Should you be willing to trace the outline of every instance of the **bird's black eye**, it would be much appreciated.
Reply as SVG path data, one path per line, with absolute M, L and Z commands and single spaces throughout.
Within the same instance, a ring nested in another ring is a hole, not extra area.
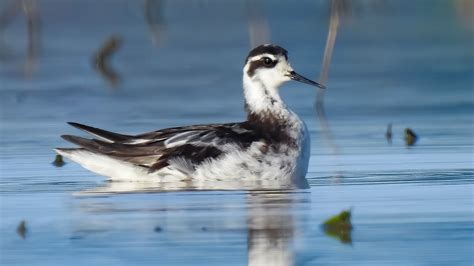
M 265 65 L 271 65 L 273 62 L 271 58 L 267 57 L 264 57 L 262 58 Z

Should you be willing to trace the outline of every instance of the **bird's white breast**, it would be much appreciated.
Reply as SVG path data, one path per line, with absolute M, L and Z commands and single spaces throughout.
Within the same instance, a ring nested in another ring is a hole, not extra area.
M 215 160 L 211 160 L 200 165 L 196 170 L 192 179 L 195 180 L 215 180 L 222 181 L 231 180 L 271 182 L 273 184 L 306 186 L 307 183 L 305 177 L 307 171 L 310 152 L 310 138 L 305 124 L 296 117 L 292 127 L 288 129 L 288 134 L 295 140 L 296 144 L 282 143 L 277 142 L 269 144 L 262 142 L 254 142 L 248 149 L 243 149 L 236 146 L 226 155 Z

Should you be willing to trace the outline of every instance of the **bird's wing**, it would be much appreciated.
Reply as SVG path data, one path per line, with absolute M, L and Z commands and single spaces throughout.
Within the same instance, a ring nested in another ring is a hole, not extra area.
M 68 124 L 81 130 L 101 140 L 108 142 L 125 142 L 130 140 L 133 139 L 133 136 L 116 133 L 97 128 L 77 123 L 73 122 L 68 122 Z
M 179 164 L 179 167 L 192 171 L 195 166 L 205 161 L 216 158 L 236 148 L 245 148 L 251 145 L 251 143 L 262 139 L 261 135 L 250 127 L 245 123 L 232 123 L 228 124 L 199 125 L 183 127 L 170 128 L 133 136 L 117 134 L 103 130 L 81 125 L 80 129 L 86 128 L 89 133 L 101 139 L 86 139 L 81 137 L 66 135 L 61 137 L 75 144 L 93 152 L 109 156 L 126 161 L 148 168 L 150 173 L 172 164 Z

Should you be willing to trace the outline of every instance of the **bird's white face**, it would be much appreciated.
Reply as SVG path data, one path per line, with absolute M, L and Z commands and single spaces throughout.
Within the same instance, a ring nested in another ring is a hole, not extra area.
M 277 88 L 283 83 L 291 80 L 291 73 L 294 72 L 287 59 L 284 55 L 260 54 L 249 58 L 244 68 L 244 74 L 248 76 L 252 81 L 257 82 L 261 82 L 265 87 L 270 88 Z
M 281 109 L 284 105 L 281 100 L 278 90 L 279 86 L 288 81 L 293 80 L 305 83 L 316 87 L 325 88 L 320 84 L 303 77 L 295 72 L 288 62 L 287 51 L 283 48 L 275 45 L 265 44 L 257 47 L 250 51 L 249 55 L 247 56 L 246 63 L 243 70 L 243 81 L 245 98 L 247 107 L 254 113 L 263 111 L 272 108 Z
M 290 80 L 293 80 L 301 82 L 324 89 L 324 86 L 314 81 L 308 79 L 296 73 L 290 65 L 288 61 L 287 51 L 284 49 L 278 46 L 266 44 L 257 47 L 252 50 L 247 58 L 244 68 L 244 77 L 252 83 L 258 83 L 265 88 L 271 90 L 275 90 L 283 83 Z

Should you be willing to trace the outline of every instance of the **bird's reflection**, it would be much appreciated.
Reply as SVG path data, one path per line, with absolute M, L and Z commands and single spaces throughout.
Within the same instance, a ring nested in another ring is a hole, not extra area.
M 170 182 L 136 182 L 108 181 L 97 187 L 77 192 L 76 195 L 120 194 L 125 193 L 148 193 L 178 191 L 192 191 L 201 190 L 205 191 L 222 190 L 236 190 L 257 191 L 280 190 L 305 189 L 310 187 L 305 179 L 299 182 L 287 181 L 264 180 L 256 181 L 239 180 L 227 181 L 215 181 L 193 180 Z
M 77 226 L 71 238 L 79 241 L 98 234 L 112 235 L 118 228 L 130 235 L 143 233 L 143 226 L 136 228 L 132 226 L 135 215 L 142 217 L 155 217 L 139 223 L 147 224 L 149 234 L 158 234 L 172 243 L 161 243 L 167 246 L 179 247 L 179 250 L 193 247 L 192 239 L 208 240 L 211 247 L 217 243 L 211 243 L 217 239 L 226 239 L 221 244 L 225 244 L 230 236 L 234 236 L 236 231 L 241 232 L 246 239 L 247 265 L 294 265 L 295 258 L 293 245 L 296 228 L 295 206 L 307 202 L 309 193 L 299 190 L 260 190 L 262 191 L 232 192 L 218 192 L 210 194 L 198 194 L 202 192 L 161 193 L 140 197 L 143 201 L 137 202 L 124 202 L 124 197 L 114 200 L 120 193 L 112 194 L 115 196 L 78 198 L 80 209 L 80 214 Z M 107 220 L 112 221 L 113 226 L 108 229 L 105 225 Z M 116 219 L 116 215 L 123 215 L 121 222 Z M 218 254 L 218 256 L 232 256 L 232 254 Z M 241 256 L 239 260 L 245 261 L 245 257 Z M 130 217 L 125 220 L 124 214 Z M 173 197 L 174 201 L 166 200 Z M 170 234 L 171 238 L 163 237 Z
M 294 265 L 294 254 L 292 246 L 295 227 L 295 222 L 292 214 L 293 210 L 293 204 L 295 200 L 294 195 L 290 193 L 252 193 L 247 196 L 247 223 L 248 233 L 247 238 L 248 260 L 248 265 Z

